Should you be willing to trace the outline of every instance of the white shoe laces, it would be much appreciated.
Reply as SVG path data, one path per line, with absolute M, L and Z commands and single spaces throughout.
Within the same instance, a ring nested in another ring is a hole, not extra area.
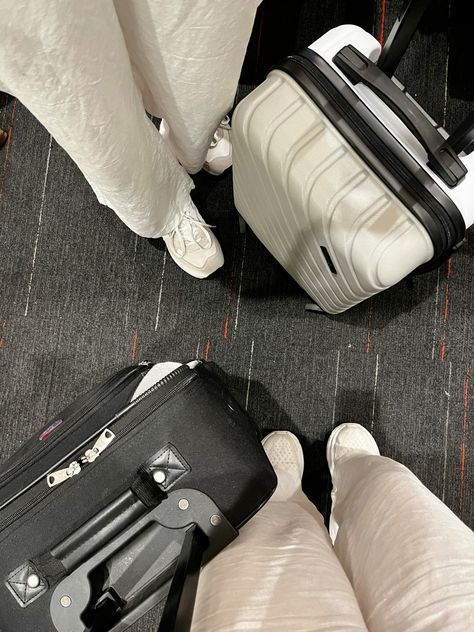
M 216 146 L 222 138 L 222 130 L 231 130 L 230 118 L 227 114 L 219 125 L 215 133 L 214 134 L 212 142 L 211 140 L 210 148 L 215 148 Z
M 186 253 L 186 244 L 196 244 L 199 248 L 204 249 L 208 248 L 212 242 L 211 238 L 206 228 L 213 228 L 213 226 L 205 222 L 201 219 L 191 214 L 191 211 L 185 211 L 181 216 L 178 224 L 169 234 L 171 238 L 177 254 L 182 258 Z M 199 240 L 199 235 L 204 236 L 204 246 Z

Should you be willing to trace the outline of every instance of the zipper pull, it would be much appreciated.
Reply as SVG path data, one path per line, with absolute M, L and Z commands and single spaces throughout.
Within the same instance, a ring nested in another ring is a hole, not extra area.
M 54 487 L 64 482 L 70 478 L 79 474 L 82 469 L 82 465 L 89 463 L 93 463 L 101 453 L 105 450 L 115 437 L 114 433 L 108 429 L 105 429 L 95 442 L 94 446 L 86 451 L 79 461 L 74 461 L 66 468 L 57 471 L 47 475 L 47 483 L 49 487 Z
M 58 485 L 62 483 L 72 477 L 78 475 L 81 471 L 81 466 L 78 461 L 73 461 L 67 468 L 63 469 L 57 471 L 47 475 L 47 482 L 49 487 L 53 487 Z
M 97 458 L 110 444 L 115 438 L 115 434 L 109 429 L 105 429 L 102 433 L 98 438 L 92 448 L 87 450 L 81 460 L 82 463 L 93 463 Z

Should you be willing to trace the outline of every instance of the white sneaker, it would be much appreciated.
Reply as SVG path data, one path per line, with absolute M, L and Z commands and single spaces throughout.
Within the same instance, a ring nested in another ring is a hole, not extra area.
M 230 135 L 231 130 L 230 119 L 227 115 L 217 129 L 215 133 L 209 149 L 207 153 L 203 169 L 213 175 L 220 175 L 232 165 L 232 145 Z M 159 132 L 164 140 L 166 141 L 169 135 L 169 127 L 165 120 L 162 118 L 159 129 Z
M 379 449 L 375 440 L 369 431 L 359 424 L 355 423 L 347 423 L 337 426 L 332 432 L 328 441 L 326 450 L 327 460 L 332 479 L 337 461 L 348 459 L 354 456 L 367 455 L 380 455 Z M 329 531 L 332 542 L 335 541 L 339 527 L 334 518 L 333 512 L 336 500 L 337 490 L 333 480 L 333 485 L 331 494 L 332 504 L 329 525 Z
M 231 134 L 230 117 L 226 116 L 217 129 L 215 133 L 209 149 L 207 153 L 203 169 L 213 175 L 220 175 L 232 165 L 232 149 Z
M 278 477 L 278 484 L 274 494 L 271 500 L 278 501 L 285 501 L 289 499 L 297 492 L 301 490 L 301 484 L 304 468 L 304 459 L 302 447 L 297 437 L 290 432 L 284 431 L 277 431 L 269 434 L 263 439 L 262 444 L 267 455 Z
M 224 259 L 220 245 L 215 236 L 198 211 L 194 204 L 190 201 L 187 207 L 180 217 L 176 227 L 168 233 L 163 238 L 170 254 L 175 263 L 191 276 L 202 279 L 207 277 L 223 265 Z

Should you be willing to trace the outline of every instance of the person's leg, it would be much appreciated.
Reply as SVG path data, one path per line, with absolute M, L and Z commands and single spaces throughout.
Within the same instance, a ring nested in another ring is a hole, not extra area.
M 245 53 L 259 0 L 182 0 L 171 2 L 148 0 L 133 3 L 128 0 L 114 0 L 133 64 L 136 77 L 144 96 L 144 101 L 148 111 L 165 119 L 169 127 L 169 140 L 179 160 L 191 174 L 198 171 L 202 166 L 217 127 L 232 106 Z
M 136 84 L 120 24 L 112 0 L 97 3 L 93 1 L 55 0 L 32 3 L 21 0 L 4 0 L 2 5 L 7 20 L 0 45 L 0 81 L 8 92 L 15 95 L 40 121 L 77 164 L 91 185 L 100 202 L 112 208 L 132 230 L 143 237 L 155 238 L 167 235 L 167 245 L 174 260 L 188 273 L 199 278 L 205 278 L 223 264 L 223 257 L 219 244 L 199 214 L 189 195 L 194 184 L 145 112 L 142 96 Z
M 161 138 L 156 128 L 146 115 L 140 93 L 135 84 L 129 58 L 113 2 L 96 2 L 92 0 L 41 0 L 33 3 L 22 0 L 4 0 L 2 7 L 5 21 L 0 46 L 0 82 L 8 92 L 15 95 L 34 114 L 79 166 L 101 202 L 111 207 L 130 228 L 140 235 L 151 238 L 160 237 L 190 200 L 189 194 L 194 184 Z
M 390 459 L 379 456 L 377 447 L 369 432 L 357 424 L 345 424 L 335 429 L 328 443 L 328 460 L 333 480 L 333 507 L 330 532 L 335 539 L 335 550 L 352 584 L 368 628 L 373 632 L 463 632 L 474 629 L 474 533 L 465 525 L 406 468 Z
M 278 477 L 277 490 L 265 507 L 242 529 L 238 538 L 203 569 L 199 583 L 192 628 L 193 632 L 241 631 L 248 630 L 306 632 L 367 630 L 351 587 L 334 553 L 321 516 L 302 491 L 303 455 L 297 439 L 289 433 L 273 433 L 264 440 L 264 446 Z

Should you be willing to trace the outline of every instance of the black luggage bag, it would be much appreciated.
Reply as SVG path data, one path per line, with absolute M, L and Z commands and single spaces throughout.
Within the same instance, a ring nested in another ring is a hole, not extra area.
M 189 630 L 200 567 L 237 536 L 239 528 L 270 498 L 277 480 L 258 438 L 255 426 L 205 362 L 191 368 L 184 364 L 132 401 L 133 393 L 152 365 L 146 363 L 123 370 L 78 399 L 21 448 L 0 470 L 0 632 L 103 632 L 125 630 L 150 609 L 168 596 L 159 631 Z

